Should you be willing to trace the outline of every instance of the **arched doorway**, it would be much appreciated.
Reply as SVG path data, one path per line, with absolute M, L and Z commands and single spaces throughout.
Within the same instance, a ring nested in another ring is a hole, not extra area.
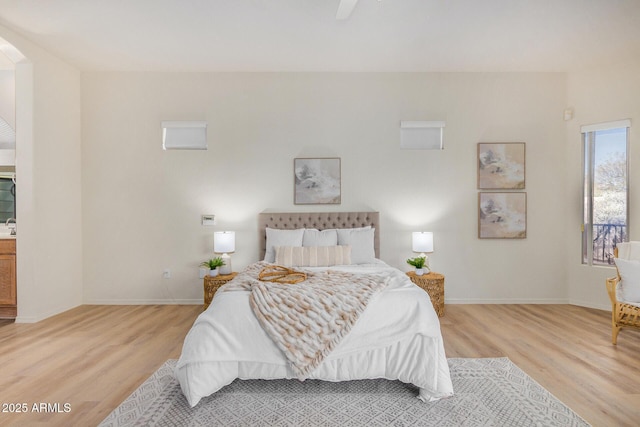
M 31 95 L 33 91 L 32 66 L 18 49 L 0 36 L 0 92 L 3 96 L 0 102 L 0 114 L 8 125 L 15 131 L 15 139 L 10 147 L 6 142 L 0 146 L 0 180 L 4 176 L 11 176 L 7 173 L 13 171 L 14 189 L 14 218 L 18 219 L 20 210 L 20 195 L 30 193 L 30 179 L 25 180 L 24 185 L 19 185 L 20 173 L 19 158 L 17 146 L 23 146 L 25 153 L 31 153 L 30 144 L 31 146 L 33 100 Z M 21 259 L 20 252 L 24 254 L 28 244 L 20 245 L 16 236 L 15 245 L 16 251 L 14 276 L 16 281 L 17 295 L 15 313 L 16 318 L 20 299 L 20 283 L 29 279 L 25 268 L 21 268 L 17 260 Z M 22 161 L 28 170 L 30 161 L 29 156 L 23 156 Z M 0 227 L 4 226 L 6 221 L 0 221 Z M 11 313 L 11 310 L 5 310 L 5 313 Z M 7 231 L 3 229 L 0 233 Z

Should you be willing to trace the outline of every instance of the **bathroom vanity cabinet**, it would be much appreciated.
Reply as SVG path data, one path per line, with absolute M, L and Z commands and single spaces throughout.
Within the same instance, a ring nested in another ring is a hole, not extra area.
M 14 319 L 17 314 L 16 270 L 16 242 L 15 238 L 8 238 L 4 239 L 0 239 L 0 319 Z

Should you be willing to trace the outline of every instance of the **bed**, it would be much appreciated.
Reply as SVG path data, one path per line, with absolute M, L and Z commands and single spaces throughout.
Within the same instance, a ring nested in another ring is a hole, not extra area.
M 375 212 L 318 213 L 259 213 L 260 254 L 263 260 L 249 266 L 217 291 L 210 306 L 198 317 L 185 339 L 175 374 L 191 407 L 236 379 L 318 379 L 332 382 L 377 378 L 396 380 L 418 387 L 417 397 L 426 402 L 453 395 L 453 391 L 438 318 L 427 294 L 412 283 L 404 273 L 379 260 L 379 214 Z M 283 295 L 297 311 L 306 306 L 310 315 L 297 323 L 307 325 L 294 340 L 277 322 L 290 321 L 289 312 L 272 314 L 269 310 L 287 309 L 283 304 L 271 301 Z M 289 285 L 259 280 L 257 276 L 277 265 L 286 265 L 291 271 L 304 275 L 305 281 Z M 330 315 L 336 309 L 338 315 L 332 319 L 312 312 L 321 304 Z M 327 308 L 327 300 L 338 301 L 331 309 Z M 331 289 L 332 295 L 313 294 Z M 297 292 L 295 301 L 285 292 Z M 328 289 L 322 281 L 333 281 Z M 309 253 L 317 255 L 310 261 Z

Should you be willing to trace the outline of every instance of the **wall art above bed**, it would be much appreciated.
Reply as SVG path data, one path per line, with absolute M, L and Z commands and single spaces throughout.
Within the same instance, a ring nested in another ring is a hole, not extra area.
M 526 238 L 526 193 L 522 192 L 480 192 L 478 200 L 479 207 L 478 211 L 478 228 L 479 238 L 492 239 L 521 239 Z
M 341 204 L 341 158 L 294 158 L 294 204 Z
M 525 189 L 525 143 L 478 143 L 478 189 Z

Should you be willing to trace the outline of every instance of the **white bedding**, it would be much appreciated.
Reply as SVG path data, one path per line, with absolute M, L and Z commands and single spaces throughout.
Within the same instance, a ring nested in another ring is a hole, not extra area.
M 324 361 L 308 378 L 332 381 L 340 381 L 373 378 L 383 378 L 410 383 L 420 388 L 418 397 L 427 402 L 452 395 L 453 391 L 438 318 L 426 293 L 412 283 L 404 273 L 378 260 L 374 264 L 330 267 L 328 269 L 360 273 L 379 273 L 390 276 L 389 285 L 372 299 L 351 331 Z M 216 294 L 209 308 L 199 316 L 185 339 L 181 356 L 176 367 L 175 374 L 190 405 L 195 406 L 202 398 L 215 392 L 236 379 L 262 379 L 297 378 L 283 353 L 261 327 L 249 304 L 249 291 L 224 292 L 222 287 Z M 303 282 L 294 286 L 305 286 Z

